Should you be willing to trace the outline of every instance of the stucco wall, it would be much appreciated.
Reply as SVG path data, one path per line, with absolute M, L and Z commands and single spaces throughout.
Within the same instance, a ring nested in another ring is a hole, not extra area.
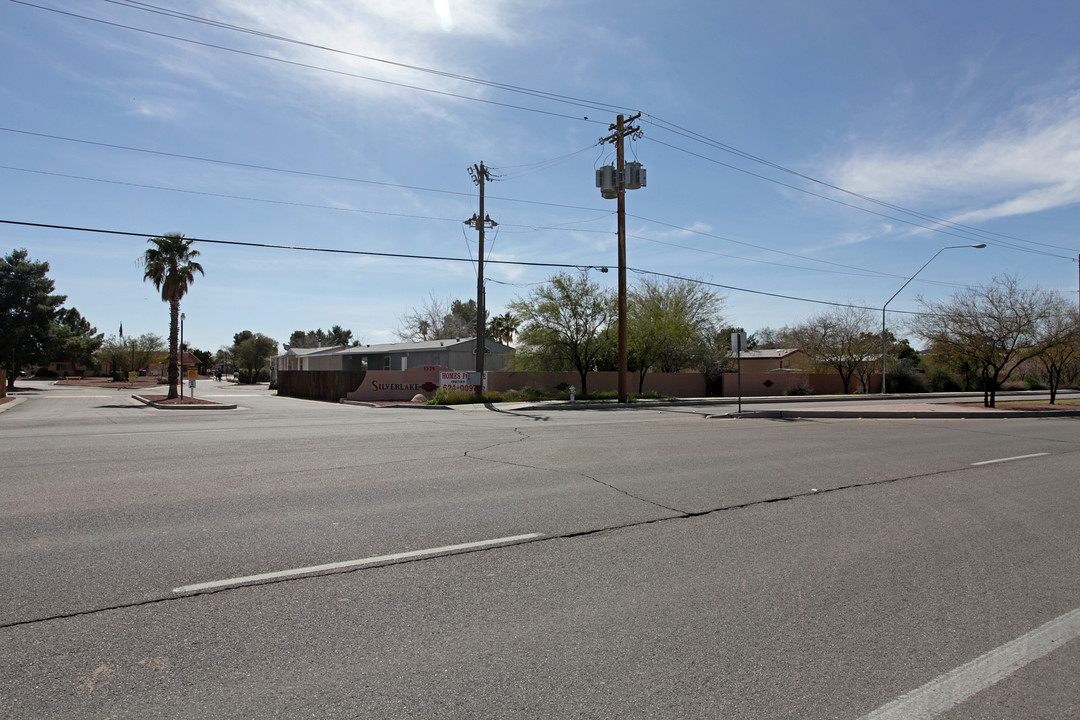
M 358 387 L 344 395 L 345 399 L 363 402 L 386 401 L 408 401 L 418 394 L 422 394 L 427 398 L 431 398 L 438 387 L 439 372 L 445 368 L 434 366 L 423 366 L 401 371 L 391 371 L 371 370 L 367 371 Z
M 438 387 L 439 371 L 448 368 L 425 366 L 404 371 L 330 372 L 308 371 L 278 371 L 278 391 L 280 395 L 333 401 L 345 398 L 358 401 L 410 400 L 418 393 L 430 398 Z M 815 395 L 842 394 L 843 389 L 839 374 L 788 372 L 754 373 L 742 372 L 741 395 L 748 397 L 785 395 L 789 388 L 801 385 L 812 387 Z M 580 376 L 575 372 L 519 372 L 499 371 L 488 373 L 488 390 L 502 391 L 532 387 L 548 391 L 564 390 L 571 385 L 580 390 Z M 698 373 L 648 373 L 643 389 L 675 397 L 686 398 L 706 396 L 704 375 Z M 617 392 L 618 376 L 617 372 L 593 372 L 588 375 L 588 391 L 593 392 Z M 739 393 L 738 373 L 725 373 L 723 395 L 732 397 Z M 637 394 L 638 376 L 631 372 L 628 376 L 628 392 Z M 880 392 L 880 374 L 874 374 L 869 392 Z M 852 378 L 851 392 L 861 391 L 857 378 Z
M 492 390 L 505 390 L 532 387 L 550 391 L 559 390 L 572 385 L 581 393 L 581 379 L 579 373 L 572 372 L 499 372 L 489 373 L 488 387 Z M 701 397 L 705 395 L 705 379 L 701 373 L 647 373 L 643 389 L 677 397 Z M 589 393 L 618 391 L 618 372 L 590 372 L 587 377 Z M 627 377 L 627 391 L 633 394 L 638 393 L 638 373 L 630 372 Z
M 811 387 L 816 395 L 841 394 L 845 393 L 839 373 L 766 372 L 742 372 L 741 394 L 748 397 L 785 395 L 789 388 L 801 385 Z M 725 373 L 723 383 L 724 395 L 731 397 L 738 394 L 739 378 L 738 373 Z M 872 376 L 870 392 L 880 392 L 880 373 Z M 860 392 L 859 380 L 856 376 L 851 379 L 850 386 L 851 392 Z

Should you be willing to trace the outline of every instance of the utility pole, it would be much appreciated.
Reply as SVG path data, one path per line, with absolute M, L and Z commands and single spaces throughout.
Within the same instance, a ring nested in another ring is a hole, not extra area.
M 484 279 L 484 236 L 486 227 L 494 228 L 497 224 L 485 214 L 485 181 L 492 181 L 491 173 L 481 161 L 478 165 L 473 165 L 468 171 L 475 184 L 479 186 L 479 213 L 474 215 L 466 224 L 477 229 L 478 233 L 477 292 L 476 307 L 477 311 L 476 330 L 476 394 L 479 399 L 483 396 L 483 378 L 486 347 L 485 338 L 485 323 L 486 309 Z
M 640 117 L 640 112 L 626 120 L 622 114 L 618 115 L 616 123 L 608 127 L 613 134 L 601 139 L 601 143 L 613 143 L 616 147 L 616 166 L 614 174 L 617 203 L 618 231 L 618 403 L 627 403 L 627 362 L 628 348 L 626 243 L 625 192 L 628 186 L 624 153 L 624 139 L 627 135 L 640 137 L 641 130 L 631 124 Z M 640 184 L 629 185 L 631 190 L 644 184 L 644 174 L 642 170 Z M 598 183 L 602 188 L 602 194 L 608 198 L 608 194 L 601 184 L 598 174 Z

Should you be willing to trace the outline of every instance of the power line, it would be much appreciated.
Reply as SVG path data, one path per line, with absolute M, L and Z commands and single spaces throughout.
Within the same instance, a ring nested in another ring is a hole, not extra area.
M 470 263 L 476 262 L 473 258 L 367 251 L 243 241 L 190 237 L 185 237 L 192 242 L 228 246 L 270 249 L 415 260 Z M 690 281 L 733 291 L 815 304 L 871 310 L 881 310 L 871 307 L 788 295 L 710 282 L 628 266 L 627 271 L 661 277 Z M 1 219 L 0 224 L 47 229 L 143 238 L 155 237 L 158 233 L 145 233 Z M 528 267 L 608 271 L 610 266 L 501 260 L 486 260 L 489 264 Z M 891 311 L 903 314 L 921 314 L 901 311 Z
M 529 88 L 522 86 L 494 81 L 361 54 L 306 41 L 257 30 L 243 26 L 225 23 L 133 0 L 102 0 L 109 3 L 179 19 L 328 52 L 396 67 L 530 96 L 604 112 L 619 112 L 627 109 L 617 105 Z M 588 121 L 602 125 L 604 121 Z
M 462 197 L 473 197 L 473 193 L 378 181 L 359 178 L 233 161 L 186 154 L 169 152 L 37 132 L 14 128 L 0 127 L 0 131 L 29 136 L 106 148 L 192 161 L 205 162 L 225 166 L 338 181 L 355 183 Z M 598 212 L 598 208 L 531 200 L 491 196 L 494 200 L 550 207 Z
M 651 117 L 655 127 L 794 176 L 861 200 L 912 216 L 937 225 L 973 235 L 977 238 L 1022 251 L 1068 259 L 1072 258 L 1021 247 L 1003 240 L 1012 240 L 1021 243 L 1071 251 L 1069 247 L 1028 240 L 955 222 L 874 198 L 819 179 L 738 149 L 644 112 L 645 117 Z M 855 209 L 929 230 L 959 237 L 965 236 L 876 212 L 860 206 L 848 203 L 755 173 L 649 137 L 651 141 L 737 171 L 823 199 Z
M 986 237 L 997 234 L 972 228 L 938 220 L 915 211 L 911 211 L 853 193 L 819 181 L 814 181 L 846 193 L 886 207 L 892 207 L 899 211 L 918 217 L 924 217 L 930 222 L 945 226 L 955 226 L 958 232 L 955 232 L 876 211 L 788 183 L 783 182 L 755 172 L 649 137 L 649 141 L 753 177 L 815 197 L 863 212 L 926 230 L 967 240 L 979 240 L 1023 252 L 1063 259 L 1074 260 L 1072 256 L 1067 256 L 1024 247 L 1003 240 Z M 1035 243 L 1049 247 L 1061 247 L 1040 243 Z M 803 176 L 790 170 L 796 175 Z M 762 161 L 771 166 L 767 161 Z
M 24 0 L 9 0 L 14 3 L 71 17 L 161 38 L 283 64 L 393 86 L 459 99 L 578 121 L 603 124 L 599 121 L 591 121 L 583 117 L 506 103 L 393 81 L 286 59 L 178 36 L 149 30 L 31 3 Z
M 794 258 L 860 272 L 891 277 L 901 277 L 895 275 L 830 261 L 823 260 L 786 251 L 782 251 L 745 241 L 737 240 L 716 234 L 690 228 L 682 227 L 662 221 L 636 215 L 629 215 L 633 218 L 658 225 L 739 245 Z
M 1 131 L 41 138 L 180 159 L 248 169 L 393 188 L 472 198 L 473 193 L 392 183 L 285 168 L 190 155 L 42 133 L 12 128 L 0 127 Z M 299 206 L 451 222 L 458 222 L 458 218 L 445 218 L 313 205 L 149 185 L 6 166 L 1 167 L 12 170 L 113 184 L 256 202 Z M 630 217 L 676 230 L 819 264 L 832 266 L 856 272 L 852 274 L 899 278 L 903 276 L 802 255 L 650 218 L 630 214 Z M 493 196 L 494 200 L 559 208 L 600 212 L 597 208 Z M 752 263 L 779 264 L 761 259 L 727 255 L 707 249 L 678 246 L 693 251 L 733 258 Z M 565 223 L 544 227 L 527 226 L 508 223 L 507 227 L 527 228 L 529 232 L 540 230 L 568 230 L 559 226 L 572 223 Z M 813 267 L 801 267 L 810 272 L 837 272 Z M 570 232 L 594 232 L 606 234 L 611 231 L 574 229 Z M 672 245 L 640 236 L 634 236 L 647 241 Z M 605 216 L 613 215 L 611 211 L 603 211 Z M 575 223 L 592 221 L 582 220 Z M 787 267 L 799 267 L 780 264 Z
M 460 222 L 458 218 L 452 218 L 312 204 L 235 195 L 122 181 L 0 165 L 0 169 L 85 181 L 226 199 L 317 209 L 456 223 Z M 903 278 L 899 275 L 834 263 L 729 238 L 719 235 L 638 216 L 630 216 L 638 219 L 682 231 L 810 261 L 829 264 L 855 271 L 848 272 L 795 265 L 723 253 L 717 251 L 658 240 L 635 234 L 630 236 L 643 241 L 746 262 L 770 265 L 808 271 L 871 277 Z M 609 211 L 597 218 L 571 221 L 545 226 L 526 225 L 507 223 L 499 227 L 523 229 L 509 232 L 536 232 L 545 230 L 568 232 L 610 234 L 609 230 L 595 230 L 564 227 L 569 225 L 593 222 L 609 217 L 615 213 Z M 928 280 L 920 281 L 932 284 L 943 284 L 956 287 L 954 283 L 938 283 Z M 411 188 L 423 191 L 427 188 Z M 288 170 L 278 170 L 282 172 L 293 172 Z M 202 159 L 188 155 L 192 159 Z
M 820 300 L 764 291 L 753 290 L 682 276 L 628 267 L 627 269 L 632 272 L 683 281 L 692 282 L 704 285 L 733 291 L 744 292 L 782 299 L 841 307 L 866 310 L 880 310 L 881 308 L 829 301 Z M 900 311 L 894 312 L 905 314 L 922 314 Z
M 313 209 L 369 214 L 403 218 L 452 222 L 460 222 L 459 218 L 429 216 L 354 208 L 269 199 L 163 186 L 53 172 L 4 165 L 0 165 L 0 169 L 84 181 L 138 188 L 195 195 L 223 199 L 272 204 Z
M 713 139 L 651 114 L 643 113 L 653 126 L 706 145 L 865 201 L 922 219 L 941 227 L 929 227 L 904 219 L 878 213 L 861 206 L 850 204 L 727 164 L 675 146 L 669 147 L 762 179 L 859 210 L 924 229 L 968 239 L 940 228 L 947 227 L 985 239 L 991 235 L 997 238 L 993 243 L 1017 250 L 1075 261 L 1074 257 L 1043 252 L 1018 246 L 1005 240 L 1072 251 L 1071 248 L 1028 240 L 968 226 L 873 198 L 816 178 Z M 103 0 L 119 6 L 172 18 L 319 50 L 547 100 L 607 112 L 622 111 L 620 106 L 458 74 L 351 52 L 206 18 L 134 0 Z M 80 19 L 151 35 L 254 57 L 406 88 L 570 119 L 602 124 L 600 121 L 425 88 L 282 59 L 158 32 L 35 4 L 21 0 L 10 0 L 18 4 Z

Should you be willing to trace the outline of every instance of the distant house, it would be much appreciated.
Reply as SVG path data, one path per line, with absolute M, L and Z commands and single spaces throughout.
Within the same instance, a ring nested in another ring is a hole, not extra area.
M 169 351 L 159 351 L 152 354 L 148 366 L 135 369 L 143 375 L 162 377 L 167 377 L 169 362 Z M 200 375 L 206 374 L 202 360 L 188 350 L 178 355 L 178 365 L 183 364 L 186 373 L 188 368 L 194 367 Z M 49 368 L 61 375 L 75 374 L 76 370 L 69 363 L 50 363 Z M 107 363 L 100 363 L 93 371 L 96 375 L 107 376 L 117 370 Z
M 274 371 L 337 371 L 354 372 L 372 370 L 388 370 L 401 371 L 420 366 L 438 366 L 453 370 L 475 370 L 476 364 L 475 354 L 476 338 L 454 338 L 450 339 L 371 345 L 341 346 L 321 348 L 293 348 L 271 360 Z M 505 369 L 514 352 L 513 348 L 495 340 L 485 338 L 485 370 L 496 371 Z
M 376 376 L 433 374 L 438 382 L 438 369 L 472 371 L 476 369 L 475 338 L 454 338 L 430 341 L 320 348 L 294 348 L 272 359 L 271 373 L 281 395 L 337 402 L 358 389 L 363 381 L 376 382 Z M 485 371 L 504 370 L 515 352 L 512 347 L 491 339 L 485 339 Z M 425 392 L 437 389 L 437 385 L 427 378 L 419 382 Z M 390 384 L 396 385 L 410 385 L 399 378 Z M 417 393 L 410 391 L 404 399 L 408 399 Z
M 748 373 L 780 371 L 803 370 L 811 366 L 812 362 L 807 354 L 801 350 L 788 348 L 769 348 L 745 351 L 741 352 L 741 370 Z

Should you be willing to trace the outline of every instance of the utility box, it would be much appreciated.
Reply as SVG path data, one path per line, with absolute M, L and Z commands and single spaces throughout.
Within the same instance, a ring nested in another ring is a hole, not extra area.
M 624 188 L 629 190 L 636 189 L 646 186 L 646 171 L 640 162 L 629 162 L 624 164 Z
M 600 188 L 602 196 L 607 199 L 612 199 L 617 197 L 616 171 L 613 165 L 606 165 L 596 170 L 596 187 Z

